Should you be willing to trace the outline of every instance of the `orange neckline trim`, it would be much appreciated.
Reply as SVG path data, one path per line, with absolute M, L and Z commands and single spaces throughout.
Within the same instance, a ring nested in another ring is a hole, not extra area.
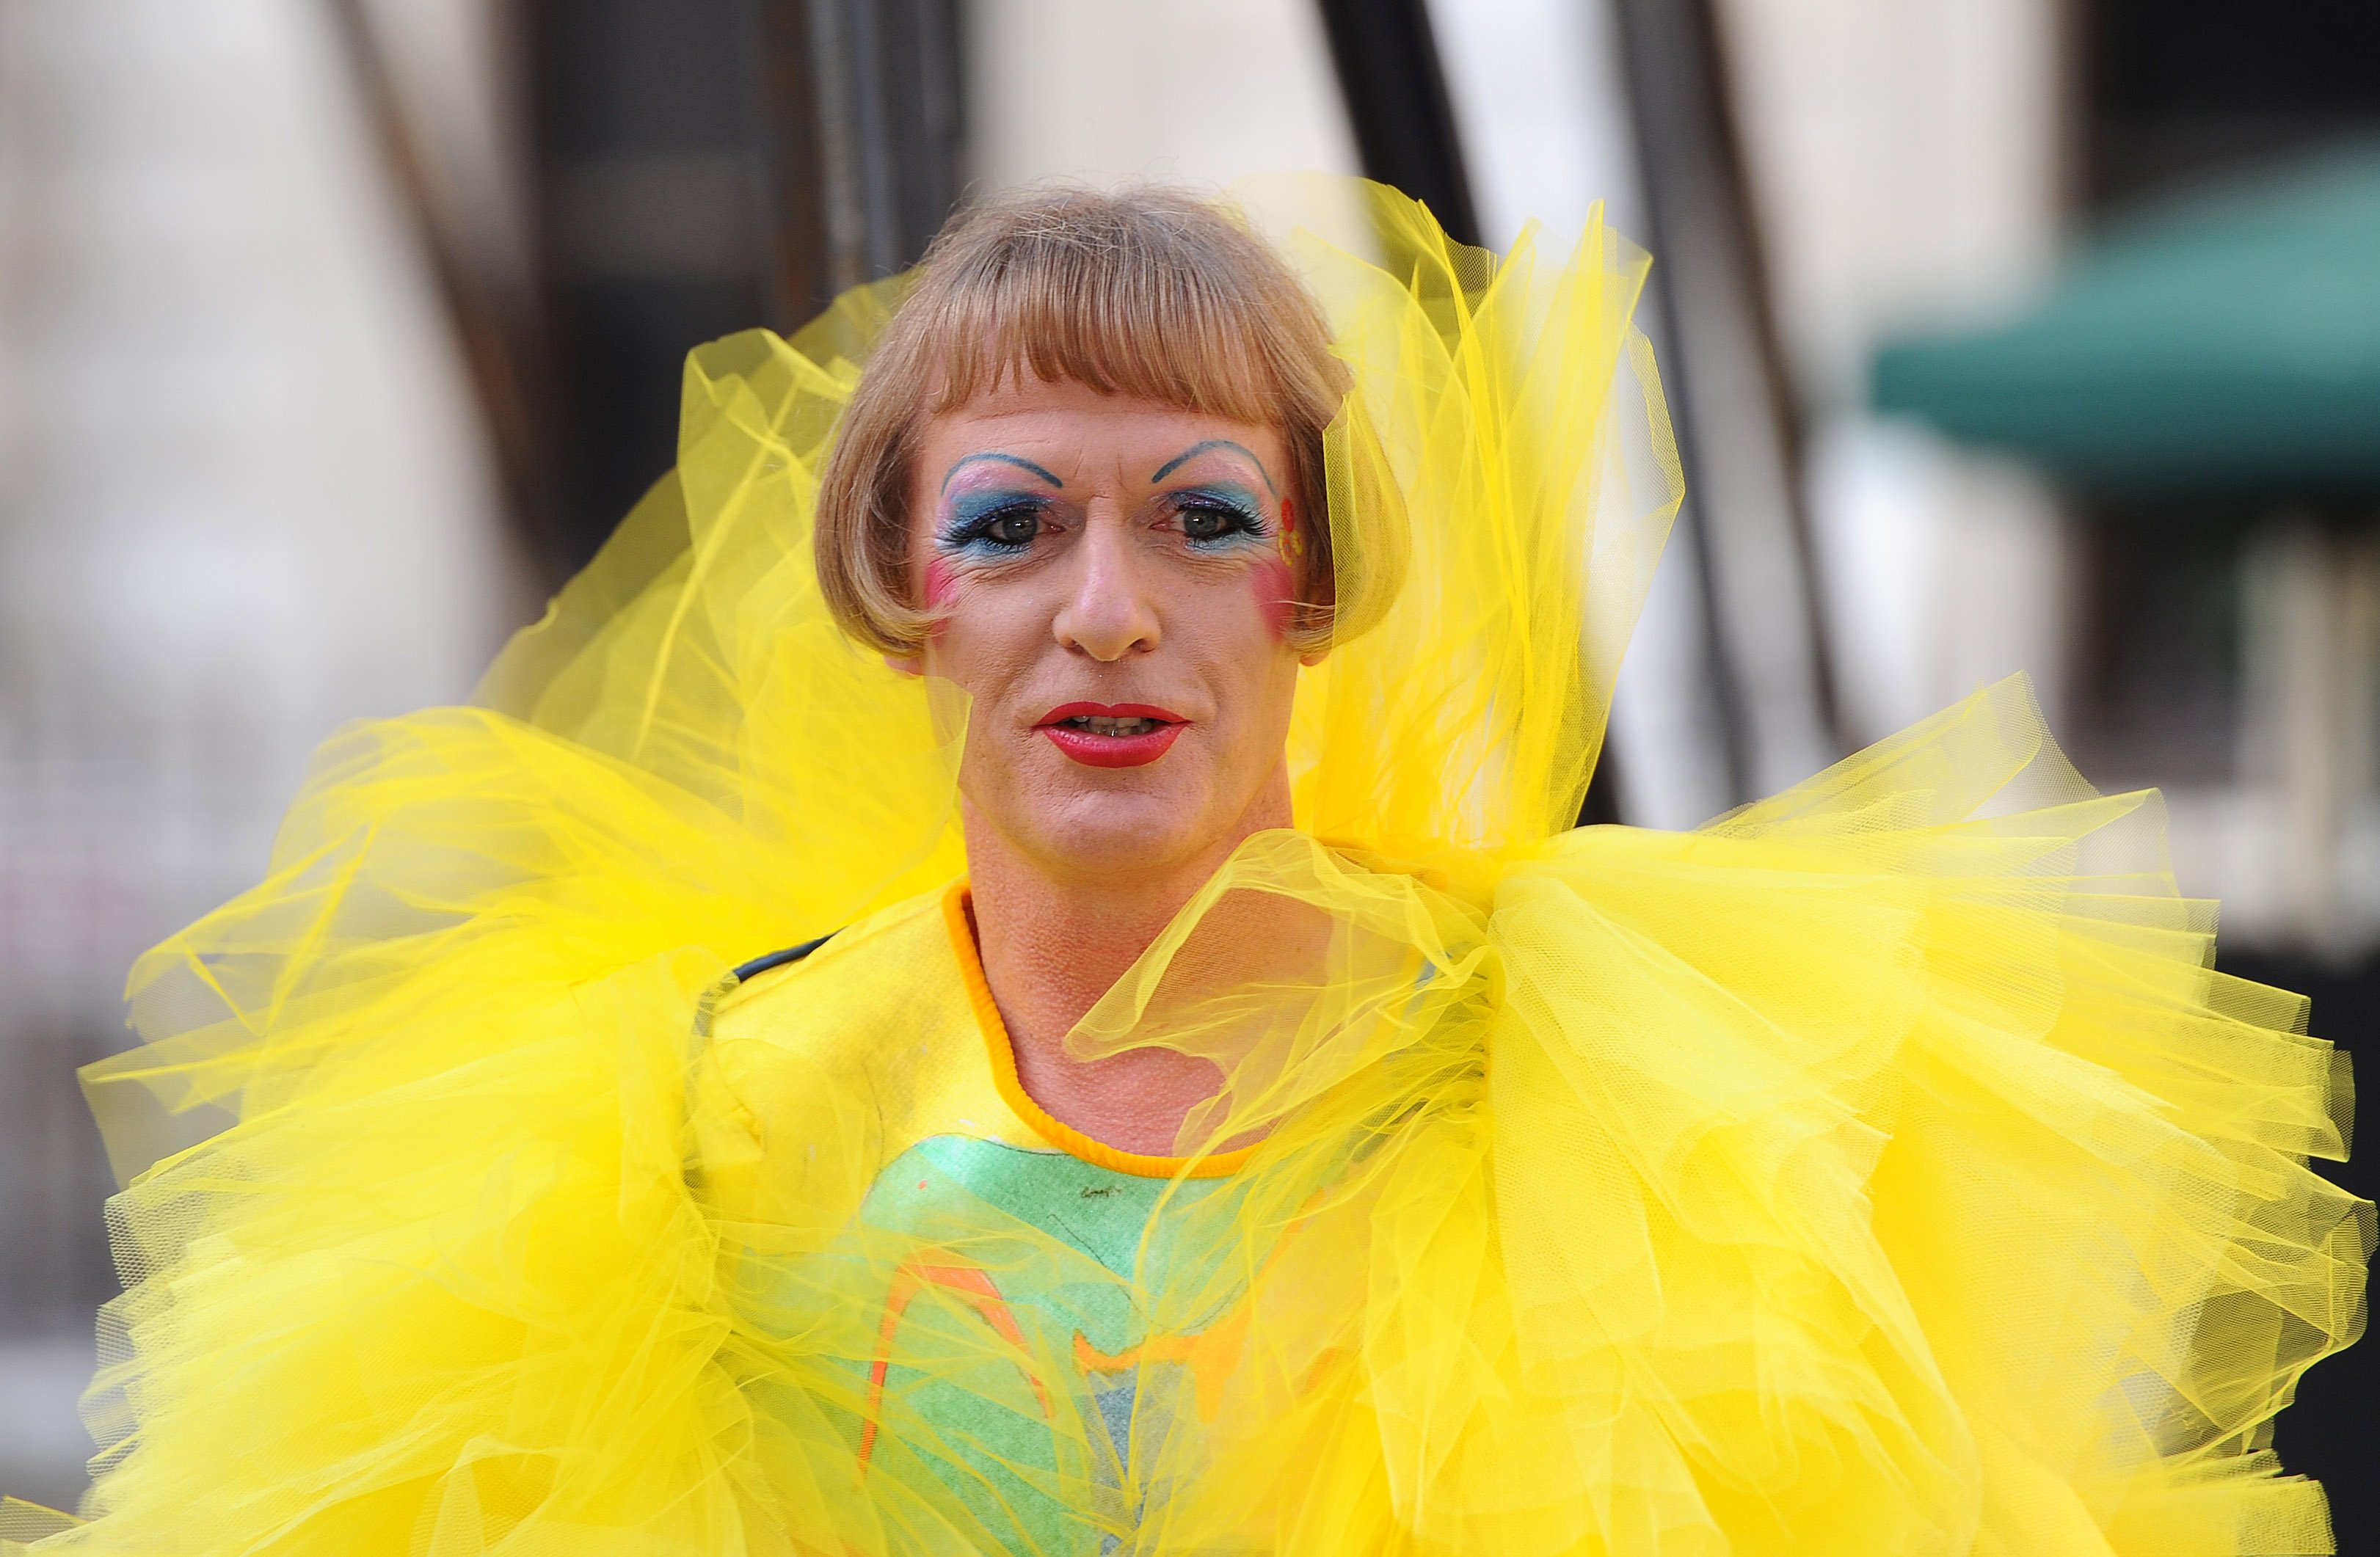
M 968 883 L 962 878 L 945 893 L 942 907 L 950 939 L 980 1033 L 985 1042 L 995 1088 L 1012 1111 L 1037 1134 L 1056 1148 L 1085 1162 L 1127 1175 L 1150 1178 L 1221 1177 L 1237 1171 L 1255 1151 L 1254 1145 L 1196 1158 L 1131 1153 L 1102 1143 L 1050 1115 L 1024 1091 L 1017 1072 L 1012 1041 L 988 986 L 973 929 Z

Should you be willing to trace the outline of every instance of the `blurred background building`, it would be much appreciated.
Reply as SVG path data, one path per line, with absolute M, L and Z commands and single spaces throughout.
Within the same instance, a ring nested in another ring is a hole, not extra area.
M 910 264 L 956 202 L 1034 180 L 1157 177 L 1212 187 L 1275 167 L 1368 173 L 1425 199 L 1458 236 L 1503 247 L 1532 217 L 1571 235 L 1597 205 L 1658 256 L 1647 309 L 1688 465 L 1690 499 L 1626 669 L 1591 816 L 1682 827 L 1789 782 L 2004 675 L 2025 670 L 2084 771 L 2105 788 L 2163 787 L 2182 888 L 2225 899 L 2223 965 L 2315 993 L 2315 1032 L 2362 1046 L 2380 993 L 2380 11 L 2338 0 L 0 0 L 0 1489 L 70 1505 L 88 1449 L 73 1413 L 110 1279 L 99 1213 L 109 1181 L 71 1071 L 123 1043 L 120 981 L 138 950 L 253 880 L 310 747 L 339 722 L 467 696 L 479 667 L 671 463 L 681 358 L 697 342 L 758 323 L 790 330 L 840 289 Z M 2369 1500 L 2373 1364 L 2354 1355 L 2317 1370 L 2280 1432 L 2289 1463 L 2331 1481 L 2344 1551 L 2380 1538 Z

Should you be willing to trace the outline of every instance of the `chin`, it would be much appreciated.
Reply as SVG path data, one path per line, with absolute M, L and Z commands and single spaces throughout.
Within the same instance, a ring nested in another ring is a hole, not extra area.
M 1162 869 L 1197 853 L 1217 829 L 1198 826 L 1208 808 L 1178 796 L 1110 791 L 1076 795 L 1050 810 L 1035 827 L 1043 852 L 1086 875 Z

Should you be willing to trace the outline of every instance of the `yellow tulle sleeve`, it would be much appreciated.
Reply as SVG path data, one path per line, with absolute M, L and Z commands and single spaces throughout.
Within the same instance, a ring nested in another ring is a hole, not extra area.
M 1678 1519 L 1713 1518 L 1736 1551 L 2219 1553 L 2327 1550 L 2319 1489 L 2277 1474 L 2268 1427 L 2304 1367 L 2357 1334 L 2372 1210 L 2304 1169 L 2305 1154 L 2341 1157 L 2349 1098 L 2339 1056 L 2303 1033 L 2303 1002 L 2210 972 L 2212 912 L 2173 892 L 2154 796 L 2097 797 L 2058 758 L 2022 685 L 2010 683 L 1694 837 L 1582 832 L 1509 877 L 1498 899 L 1514 990 L 1492 1088 L 1502 1123 L 1495 1153 L 1524 1376 L 1580 1379 L 1674 1469 Z
M 2292 997 L 2211 972 L 2212 911 L 2175 891 L 2153 795 L 2098 796 L 2062 763 L 2021 682 L 1998 687 L 1778 797 L 1683 835 L 1570 827 L 1599 746 L 1611 681 L 1680 493 L 1657 377 L 1632 318 L 1646 261 L 1597 223 L 1570 245 L 1533 231 L 1501 259 L 1450 244 L 1423 209 L 1376 187 L 1300 181 L 1240 191 L 1323 302 L 1355 387 L 1328 445 L 1342 618 L 1330 658 L 1302 680 L 1289 753 L 1298 827 L 1252 838 L 1068 1038 L 1084 1058 L 1158 1044 L 1214 1058 L 1225 1079 L 1161 1174 L 1105 1169 L 1013 1129 L 909 1129 L 941 1043 L 994 1042 L 936 918 L 965 866 L 952 812 L 962 702 L 842 640 L 822 607 L 808 547 L 818 471 L 898 283 L 856 294 L 792 343 L 752 332 L 691 357 L 678 468 L 491 672 L 477 704 L 343 730 L 320 754 L 260 887 L 144 957 L 130 987 L 142 1044 L 88 1073 L 125 1189 L 109 1212 L 128 1292 L 107 1310 L 90 1416 L 104 1445 L 85 1522 L 39 1539 L 42 1553 L 668 1557 L 1142 1554 L 2160 1557 L 2328 1551 L 2321 1491 L 2274 1463 L 2269 1426 L 2305 1368 L 2359 1334 L 2372 1212 L 2307 1169 L 2345 1151 L 2346 1070 Z M 828 952 L 778 975 L 767 1043 L 735 1028 L 740 961 L 841 930 Z

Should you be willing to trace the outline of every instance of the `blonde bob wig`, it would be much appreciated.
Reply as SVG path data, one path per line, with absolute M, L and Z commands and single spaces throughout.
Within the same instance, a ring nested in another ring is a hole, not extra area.
M 1334 356 L 1319 308 L 1280 257 L 1226 208 L 1178 190 L 1148 186 L 1110 193 L 1074 189 L 1032 191 L 962 212 L 938 235 L 868 360 L 823 472 L 815 538 L 817 569 L 829 610 L 852 638 L 888 654 L 914 653 L 932 625 L 910 571 L 911 461 L 925 419 L 1026 374 L 1278 429 L 1289 452 L 1285 493 L 1302 517 L 1291 561 L 1299 596 L 1290 635 L 1300 651 L 1319 650 L 1330 639 L 1334 579 L 1325 474 L 1324 438 L 1347 394 L 1351 375 Z

